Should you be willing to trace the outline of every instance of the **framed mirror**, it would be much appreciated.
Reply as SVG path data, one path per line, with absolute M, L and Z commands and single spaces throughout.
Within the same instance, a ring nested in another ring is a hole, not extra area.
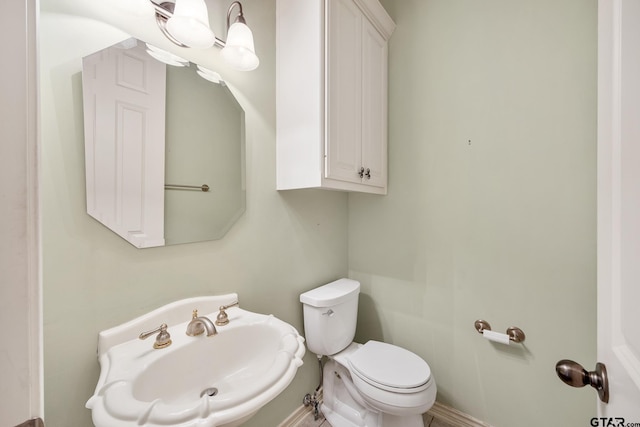
M 245 129 L 244 112 L 224 81 L 207 77 L 193 64 L 170 66 L 155 59 L 146 44 L 133 38 L 83 58 L 83 98 L 87 208 L 88 214 L 138 248 L 144 248 L 219 239 L 224 236 L 245 210 Z

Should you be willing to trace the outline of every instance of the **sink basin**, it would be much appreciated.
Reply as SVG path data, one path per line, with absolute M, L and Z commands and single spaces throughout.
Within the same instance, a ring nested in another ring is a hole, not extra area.
M 192 337 L 185 334 L 193 310 L 198 309 L 199 315 L 215 320 L 220 306 L 238 301 L 235 293 L 220 296 L 192 298 L 170 304 L 117 327 L 99 333 L 98 354 L 101 370 L 95 392 L 86 405 L 91 411 L 95 427 L 131 426 L 232 427 L 242 424 L 285 389 L 293 379 L 305 352 L 304 341 L 295 328 L 271 315 L 258 314 L 235 307 L 226 310 L 230 321 L 226 326 L 216 326 L 218 334 L 210 337 L 204 335 Z M 145 341 L 137 339 L 141 332 L 157 328 L 161 323 L 166 323 L 173 343 L 164 349 L 153 349 L 154 335 Z

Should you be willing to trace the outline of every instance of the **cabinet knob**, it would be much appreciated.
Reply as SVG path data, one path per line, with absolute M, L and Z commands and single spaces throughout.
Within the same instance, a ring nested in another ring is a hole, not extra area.
M 371 179 L 371 172 L 370 168 L 366 168 L 366 171 L 364 167 L 361 167 L 358 172 L 359 177 L 362 178 Z

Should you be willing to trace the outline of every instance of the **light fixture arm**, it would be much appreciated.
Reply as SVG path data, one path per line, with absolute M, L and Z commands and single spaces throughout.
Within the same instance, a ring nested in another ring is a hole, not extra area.
M 235 6 L 238 6 L 239 10 L 237 15 L 234 20 L 234 23 L 239 22 L 246 25 L 246 22 L 244 18 L 242 5 L 239 1 L 235 1 L 230 4 L 230 5 L 228 9 L 226 21 L 226 25 L 227 33 L 229 29 L 231 24 L 231 13 Z

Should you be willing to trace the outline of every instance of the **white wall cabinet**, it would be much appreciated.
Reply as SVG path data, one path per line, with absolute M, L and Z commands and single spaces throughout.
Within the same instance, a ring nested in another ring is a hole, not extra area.
M 302 188 L 318 188 L 386 194 L 387 188 L 387 43 L 396 25 L 377 0 L 318 0 L 302 2 L 298 0 L 277 0 L 277 186 L 278 190 Z

